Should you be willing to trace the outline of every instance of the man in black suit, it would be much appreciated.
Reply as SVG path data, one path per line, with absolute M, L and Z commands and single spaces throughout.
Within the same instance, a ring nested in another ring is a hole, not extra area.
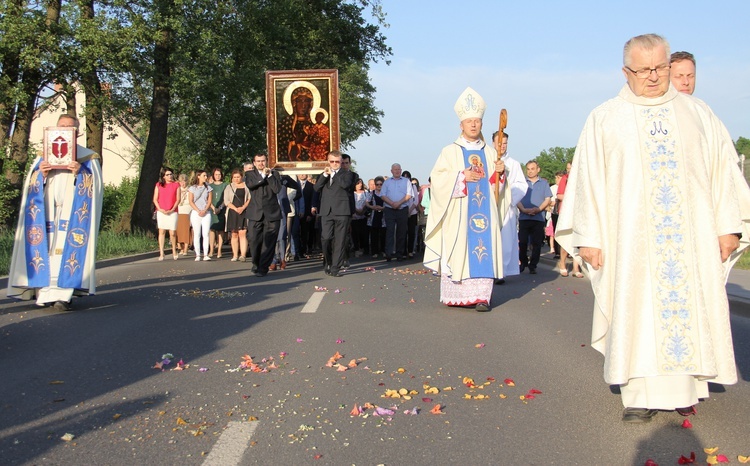
M 308 175 L 302 174 L 297 176 L 301 191 L 301 196 L 298 202 L 299 209 L 297 211 L 300 224 L 300 250 L 296 252 L 300 257 L 311 254 L 313 248 L 315 237 L 315 211 L 313 202 L 314 192 L 313 183 L 308 180 Z
M 353 172 L 341 169 L 342 154 L 338 151 L 331 151 L 328 156 L 329 165 L 317 179 L 314 189 L 320 196 L 321 240 L 324 257 L 325 272 L 332 276 L 341 277 L 340 270 L 344 261 L 344 254 L 352 212 L 350 207 L 349 194 L 353 185 Z
M 343 152 L 342 157 L 341 169 L 352 172 L 352 185 L 350 188 L 349 195 L 350 205 L 352 216 L 356 211 L 355 205 L 354 192 L 356 183 L 359 178 L 358 173 L 351 171 L 351 156 Z M 346 241 L 344 257 L 343 268 L 346 269 L 350 267 L 349 259 L 352 253 L 353 244 L 351 240 L 351 224 L 350 226 Z
M 245 172 L 245 183 L 249 190 L 251 198 L 247 211 L 247 217 L 249 221 L 248 230 L 251 234 L 250 249 L 252 255 L 253 271 L 257 277 L 266 276 L 273 259 L 282 216 L 277 196 L 281 188 L 280 175 L 267 166 L 267 155 L 258 153 L 253 160 L 253 169 Z

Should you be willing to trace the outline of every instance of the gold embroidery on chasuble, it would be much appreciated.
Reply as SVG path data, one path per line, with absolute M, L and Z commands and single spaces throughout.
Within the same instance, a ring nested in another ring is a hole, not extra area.
M 71 275 L 80 267 L 80 263 L 79 262 L 76 258 L 76 252 L 73 252 L 67 260 L 66 259 L 65 269 L 68 270 Z
M 29 214 L 35 222 L 37 216 L 41 211 L 41 209 L 37 206 L 33 200 L 31 200 L 27 209 Z
M 472 202 L 476 203 L 478 207 L 481 207 L 483 203 L 486 199 L 486 197 L 482 191 L 480 190 L 479 183 L 475 183 L 476 187 L 474 193 L 472 193 Z
M 654 328 L 658 354 L 658 369 L 665 374 L 689 372 L 696 369 L 695 356 L 696 321 L 693 290 L 689 275 L 692 266 L 690 257 L 686 253 L 686 245 L 690 244 L 685 207 L 686 170 L 671 105 L 659 108 L 647 108 L 640 111 L 643 150 L 647 157 L 644 167 L 644 181 L 649 195 L 650 213 L 646 219 L 649 231 L 649 252 L 654 265 L 652 269 L 653 317 L 656 323 Z
M 84 201 L 81 207 L 77 210 L 76 210 L 75 214 L 78 218 L 78 221 L 81 222 L 87 217 L 90 211 L 89 212 L 89 207 L 88 203 Z
M 84 173 L 82 179 L 81 183 L 78 184 L 78 191 L 79 195 L 84 195 L 89 199 L 93 197 L 93 189 L 94 181 L 93 174 L 88 173 Z
M 35 250 L 34 253 L 34 257 L 30 260 L 29 264 L 33 267 L 37 273 L 45 266 L 44 260 L 41 256 L 39 250 Z

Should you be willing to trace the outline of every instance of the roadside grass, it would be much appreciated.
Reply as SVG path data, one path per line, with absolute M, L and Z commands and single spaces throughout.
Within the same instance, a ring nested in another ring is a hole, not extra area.
M 156 239 L 152 236 L 144 234 L 135 234 L 117 233 L 109 231 L 100 231 L 98 238 L 97 249 L 97 261 L 113 258 L 148 252 L 156 251 L 158 246 Z M 0 276 L 6 276 L 9 270 L 14 240 L 14 232 L 10 230 L 5 230 L 0 233 Z

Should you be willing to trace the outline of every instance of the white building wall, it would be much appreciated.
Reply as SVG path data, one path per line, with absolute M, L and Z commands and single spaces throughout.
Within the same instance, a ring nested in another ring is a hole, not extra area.
M 124 177 L 135 178 L 138 174 L 138 163 L 137 156 L 139 145 L 138 141 L 130 135 L 128 131 L 116 124 L 110 131 L 105 127 L 103 138 L 103 148 L 101 156 L 103 161 L 102 172 L 104 183 L 119 186 Z M 36 116 L 32 123 L 30 133 L 30 144 L 41 154 L 44 127 L 55 126 L 60 115 L 64 113 L 64 103 L 61 105 L 47 105 L 45 109 Z M 80 123 L 79 128 L 78 144 L 86 147 L 86 130 L 85 117 L 82 116 L 85 97 L 82 92 L 77 94 L 77 114 Z

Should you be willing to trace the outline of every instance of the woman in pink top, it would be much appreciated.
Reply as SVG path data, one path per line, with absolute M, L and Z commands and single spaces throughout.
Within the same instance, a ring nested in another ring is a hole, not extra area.
M 157 225 L 159 232 L 158 240 L 159 244 L 159 261 L 164 261 L 164 253 L 165 231 L 169 230 L 174 261 L 178 259 L 175 234 L 176 232 L 178 217 L 177 209 L 179 202 L 179 197 L 178 195 L 180 184 L 174 180 L 174 173 L 172 169 L 164 166 L 161 170 L 159 180 L 156 185 L 153 197 L 153 203 L 155 207 L 157 218 Z

